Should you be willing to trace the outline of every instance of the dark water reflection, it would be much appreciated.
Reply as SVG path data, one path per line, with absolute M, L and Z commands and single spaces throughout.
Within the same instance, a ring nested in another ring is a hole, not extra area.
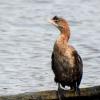
M 89 86 L 100 85 L 100 80 L 99 76 L 100 72 L 99 64 L 100 60 L 100 45 L 99 47 L 100 41 L 100 5 L 100 1 L 98 0 L 44 0 L 0 0 L 0 95 L 9 94 L 13 94 L 27 92 L 42 90 L 51 89 L 56 89 L 57 87 L 53 80 L 54 75 L 53 74 L 51 70 L 51 66 L 50 65 L 52 48 L 55 40 L 57 37 L 59 33 L 57 29 L 48 23 L 48 19 L 55 15 L 63 16 L 65 18 L 69 21 L 72 35 L 71 36 L 70 43 L 78 50 L 84 61 L 84 74 L 82 82 L 81 87 L 85 87 Z

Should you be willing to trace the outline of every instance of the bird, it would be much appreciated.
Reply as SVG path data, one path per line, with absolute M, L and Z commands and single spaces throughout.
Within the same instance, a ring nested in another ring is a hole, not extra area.
M 80 89 L 79 87 L 82 79 L 83 73 L 83 62 L 81 57 L 78 53 L 76 49 L 71 45 L 69 43 L 70 36 L 71 32 L 70 31 L 69 24 L 64 18 L 56 16 L 53 17 L 53 18 L 49 20 L 50 23 L 57 27 L 57 28 L 60 32 L 60 33 L 54 44 L 54 45 L 51 57 L 51 66 L 54 73 L 55 79 L 54 77 L 54 81 L 58 84 L 58 92 L 59 100 L 61 100 L 61 92 L 62 94 L 61 90 L 63 86 L 64 89 L 65 87 L 66 86 L 70 87 L 71 90 L 74 90 L 77 95 L 80 95 Z

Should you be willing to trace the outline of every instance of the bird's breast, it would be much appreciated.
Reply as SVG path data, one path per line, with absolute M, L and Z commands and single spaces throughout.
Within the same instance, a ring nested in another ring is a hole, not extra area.
M 74 62 L 75 58 L 72 53 L 73 51 L 73 49 L 69 48 L 71 47 L 66 44 L 64 44 L 60 42 L 57 43 L 56 44 L 54 50 L 55 51 L 57 51 L 54 53 L 58 53 L 55 55 L 59 55 L 62 59 L 64 56 L 64 61 L 65 59 L 67 63 L 68 61 L 68 64 L 71 66 L 69 67 L 74 67 L 74 64 L 75 60 Z
M 65 55 L 67 59 L 65 60 L 68 60 L 70 67 L 74 67 L 74 64 L 75 60 L 74 62 L 75 58 L 73 55 L 71 50 L 67 49 L 66 50 L 66 51 L 64 55 L 64 57 Z

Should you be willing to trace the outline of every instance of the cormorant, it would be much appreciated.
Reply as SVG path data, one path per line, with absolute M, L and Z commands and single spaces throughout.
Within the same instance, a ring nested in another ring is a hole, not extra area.
M 57 39 L 54 45 L 53 51 L 52 54 L 52 58 L 51 56 L 52 60 L 51 63 L 53 72 L 54 72 L 55 77 L 54 79 L 57 84 L 58 82 L 58 95 L 60 100 L 61 100 L 61 96 L 60 93 L 61 95 L 60 89 L 61 91 L 61 86 L 63 87 L 68 86 L 72 89 L 74 89 L 75 93 L 78 95 L 80 95 L 80 91 L 79 86 L 82 78 L 83 70 L 83 65 L 82 60 L 80 56 L 73 46 L 69 45 L 68 42 L 68 41 L 70 37 L 70 31 L 68 23 L 66 20 L 57 16 L 54 16 L 49 22 L 51 23 L 59 29 L 60 33 L 60 34 Z

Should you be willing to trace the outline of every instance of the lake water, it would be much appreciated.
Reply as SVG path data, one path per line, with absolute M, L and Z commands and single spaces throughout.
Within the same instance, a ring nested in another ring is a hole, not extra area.
M 82 81 L 80 87 L 87 87 L 91 86 L 100 85 L 100 30 L 100 0 L 0 0 L 0 95 L 16 94 L 20 93 L 29 92 L 33 92 L 43 90 L 53 89 L 57 89 L 57 86 L 53 79 L 54 75 L 51 69 L 51 56 L 53 45 L 56 39 L 59 34 L 59 32 L 55 27 L 48 23 L 48 19 L 50 19 L 54 16 L 56 15 L 61 16 L 66 19 L 69 23 L 70 25 L 71 33 L 70 44 L 72 44 L 77 50 L 83 59 L 84 63 L 84 73 Z

